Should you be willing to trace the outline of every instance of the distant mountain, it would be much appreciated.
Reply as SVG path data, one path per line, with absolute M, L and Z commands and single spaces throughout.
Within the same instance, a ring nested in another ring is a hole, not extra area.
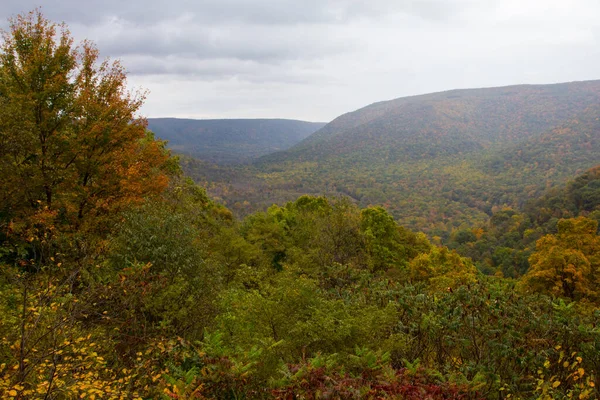
M 158 138 L 169 141 L 169 147 L 175 151 L 205 160 L 218 163 L 239 163 L 274 152 L 287 149 L 296 144 L 325 125 L 325 123 L 319 123 L 281 119 L 226 119 L 204 120 L 165 118 L 148 118 L 148 128 L 155 133 Z
M 215 182 L 216 194 L 229 203 L 247 204 L 239 209 L 241 213 L 276 202 L 290 200 L 303 193 L 350 196 L 362 205 L 384 204 L 403 225 L 444 237 L 457 228 L 484 221 L 504 206 L 520 207 L 528 200 L 600 163 L 600 80 L 548 85 L 524 85 L 495 88 L 459 90 L 403 98 L 374 104 L 339 117 L 289 150 L 264 156 L 239 172 L 244 175 L 242 180 L 228 178 L 228 182 Z M 203 180 L 212 181 L 210 175 Z

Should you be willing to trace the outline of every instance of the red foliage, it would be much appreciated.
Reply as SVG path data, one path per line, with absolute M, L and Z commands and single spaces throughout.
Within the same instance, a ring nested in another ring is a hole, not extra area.
M 455 400 L 480 398 L 477 394 L 469 391 L 467 387 L 449 383 L 436 382 L 434 378 L 428 375 L 425 370 L 418 370 L 415 375 L 404 369 L 398 370 L 392 379 L 383 377 L 378 371 L 370 370 L 365 370 L 357 377 L 337 372 L 328 373 L 325 368 L 308 368 L 302 377 L 291 382 L 288 386 L 271 391 L 275 399 L 290 400 L 300 397 L 306 399 L 360 399 L 364 398 L 375 399 L 400 398 L 408 400 Z M 289 366 L 292 373 L 297 374 L 301 367 L 297 366 Z

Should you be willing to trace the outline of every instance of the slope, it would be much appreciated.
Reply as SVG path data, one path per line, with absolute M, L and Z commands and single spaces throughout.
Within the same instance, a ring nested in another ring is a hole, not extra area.
M 339 117 L 288 151 L 263 158 L 265 162 L 294 159 L 317 160 L 339 154 L 372 153 L 385 156 L 391 162 L 406 158 L 419 159 L 423 157 L 462 153 L 489 147 L 495 144 L 513 143 L 540 134 L 569 119 L 600 100 L 600 81 L 587 81 L 547 85 L 522 85 L 494 88 L 457 90 L 403 98 L 377 103 Z
M 456 228 L 482 222 L 503 206 L 520 207 L 530 198 L 597 164 L 600 152 L 599 127 L 600 80 L 550 85 L 525 85 L 500 88 L 460 90 L 405 98 L 374 104 L 338 118 L 291 149 L 262 157 L 241 171 L 243 179 L 230 179 L 213 192 L 240 214 L 292 199 L 301 194 L 347 195 L 362 205 L 382 204 L 404 225 L 445 239 Z M 213 180 L 216 188 L 220 182 L 206 175 L 203 180 Z M 198 174 L 193 167 L 186 170 L 192 174 Z M 246 204 L 237 208 L 234 203 Z

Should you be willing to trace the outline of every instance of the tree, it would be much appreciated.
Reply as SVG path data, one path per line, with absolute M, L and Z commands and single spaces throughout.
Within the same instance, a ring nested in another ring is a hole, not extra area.
M 537 291 L 577 300 L 585 298 L 593 300 L 597 300 L 600 294 L 597 290 L 597 276 L 600 269 L 600 239 L 597 234 L 597 221 L 583 217 L 569 219 L 563 219 L 558 222 L 558 233 L 554 235 L 547 235 L 536 242 L 536 251 L 529 259 L 531 267 L 528 273 L 523 277 L 522 286 L 527 290 Z
M 369 207 L 361 211 L 361 230 L 364 236 L 367 251 L 372 260 L 372 269 L 376 271 L 379 270 L 387 270 L 393 267 L 406 267 L 410 259 L 414 258 L 417 254 L 428 251 L 431 246 L 426 237 L 422 234 L 415 234 L 408 230 L 397 225 L 393 218 L 386 210 L 381 207 Z
M 106 363 L 90 342 L 91 333 L 84 336 L 94 316 L 99 316 L 98 300 L 104 300 L 94 288 L 91 265 L 96 265 L 99 250 L 124 210 L 140 204 L 166 188 L 173 165 L 164 143 L 155 141 L 146 128 L 146 121 L 136 115 L 144 100 L 144 94 L 132 94 L 127 91 L 124 68 L 117 62 L 99 61 L 98 50 L 89 41 L 75 47 L 65 24 L 59 25 L 46 20 L 38 9 L 10 20 L 10 29 L 2 34 L 0 45 L 0 230 L 0 298 L 11 299 L 9 307 L 1 310 L 0 331 L 5 332 L 0 341 L 1 356 L 0 397 L 30 398 L 85 397 L 84 388 L 92 381 L 96 390 L 108 398 L 118 384 L 114 373 L 106 373 Z
M 3 41 L 0 47 L 0 153 L 4 154 L 0 161 L 0 229 L 11 234 L 9 242 L 16 246 L 15 238 L 19 237 L 41 248 L 58 232 L 94 231 L 106 232 L 108 215 L 131 204 L 138 204 L 147 196 L 161 192 L 168 182 L 169 155 L 162 142 L 157 142 L 146 130 L 146 121 L 136 115 L 144 100 L 144 93 L 133 94 L 127 91 L 125 69 L 117 62 L 99 62 L 99 53 L 93 44 L 86 41 L 76 47 L 64 23 L 59 25 L 46 20 L 38 9 L 10 20 L 10 29 L 2 35 Z M 37 251 L 37 257 L 42 257 L 44 251 Z
M 458 286 L 470 284 L 477 282 L 477 270 L 469 259 L 462 257 L 453 250 L 449 250 L 445 247 L 432 247 L 429 252 L 420 254 L 409 262 L 409 271 L 411 280 L 415 282 L 423 281 L 427 283 L 432 291 L 441 291 L 450 290 Z

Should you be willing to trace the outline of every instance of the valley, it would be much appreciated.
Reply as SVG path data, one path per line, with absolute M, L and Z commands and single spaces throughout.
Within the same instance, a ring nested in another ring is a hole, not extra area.
M 326 124 L 320 123 L 279 119 L 241 119 L 219 120 L 202 120 L 167 118 L 149 118 L 147 127 L 160 139 L 168 141 L 170 148 L 177 152 L 221 164 L 236 164 L 248 162 L 261 156 L 278 151 L 286 150 L 307 137 Z
M 360 205 L 384 205 L 402 225 L 447 239 L 454 229 L 484 221 L 502 207 L 520 208 L 529 200 L 598 164 L 600 151 L 599 121 L 600 80 L 550 85 L 527 85 L 498 88 L 461 90 L 404 98 L 375 104 L 339 117 L 288 150 L 265 155 L 247 165 L 231 168 L 221 165 L 211 166 L 209 161 L 183 160 L 184 170 L 198 182 L 206 184 L 210 193 L 240 216 L 294 199 L 301 194 L 348 196 Z

